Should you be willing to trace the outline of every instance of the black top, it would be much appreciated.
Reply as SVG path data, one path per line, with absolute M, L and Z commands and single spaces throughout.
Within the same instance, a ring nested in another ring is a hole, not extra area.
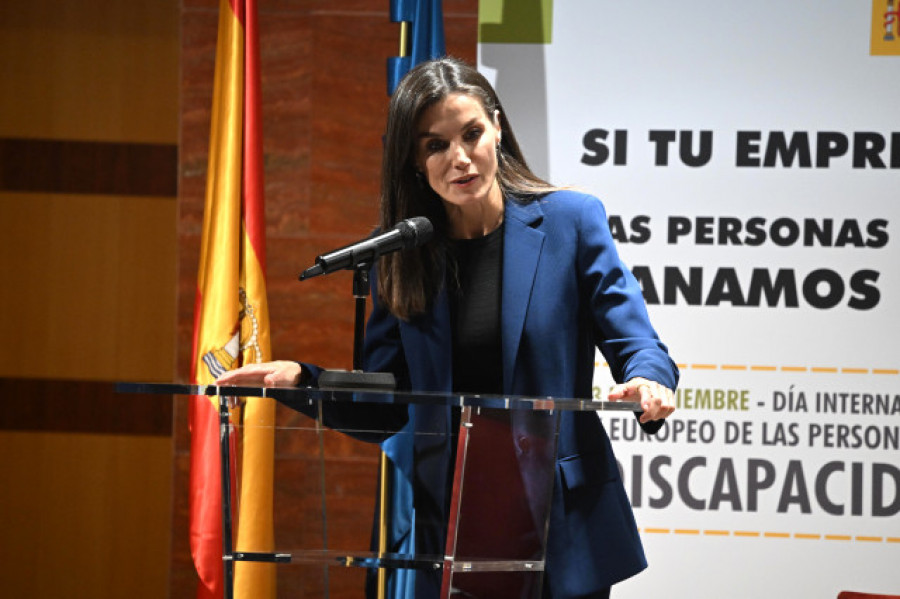
M 448 272 L 448 282 L 453 338 L 453 391 L 486 394 L 502 394 L 501 305 L 503 230 L 502 225 L 484 237 L 461 240 L 451 240 L 449 250 L 451 263 Z

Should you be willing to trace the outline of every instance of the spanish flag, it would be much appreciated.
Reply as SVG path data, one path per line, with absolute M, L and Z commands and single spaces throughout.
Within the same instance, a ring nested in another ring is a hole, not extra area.
M 265 248 L 259 50 L 255 0 L 220 0 L 207 184 L 194 319 L 192 383 L 210 384 L 223 372 L 237 366 L 271 359 L 268 311 L 265 284 Z M 222 523 L 221 469 L 217 404 L 207 396 L 191 397 L 190 545 L 199 580 L 198 597 L 222 597 L 224 586 Z M 243 423 L 240 446 L 240 469 L 242 476 L 235 548 L 247 552 L 273 552 L 274 402 L 268 398 L 247 398 L 239 417 L 233 410 L 232 421 Z M 238 562 L 234 572 L 235 597 L 275 597 L 275 572 L 273 564 Z

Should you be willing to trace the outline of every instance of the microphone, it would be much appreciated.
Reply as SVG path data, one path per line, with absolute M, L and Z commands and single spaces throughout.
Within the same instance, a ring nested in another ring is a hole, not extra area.
M 423 245 L 431 239 L 434 227 L 427 217 L 413 217 L 400 222 L 391 230 L 373 236 L 317 257 L 314 265 L 303 272 L 298 279 L 302 281 L 323 274 L 327 274 L 337 270 L 352 269 L 361 264 L 372 264 L 379 256 L 403 249 L 409 249 Z

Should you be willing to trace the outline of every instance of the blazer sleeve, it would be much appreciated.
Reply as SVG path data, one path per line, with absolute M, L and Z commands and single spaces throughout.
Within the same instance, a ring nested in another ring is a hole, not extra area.
M 359 402 L 345 403 L 327 403 L 323 404 L 323 422 L 330 428 L 343 431 L 354 438 L 371 442 L 381 442 L 402 428 L 408 420 L 408 410 L 406 404 L 388 404 Z M 363 369 L 367 372 L 392 372 L 396 378 L 398 390 L 409 389 L 409 378 L 399 332 L 399 321 L 378 302 L 375 290 L 375 269 L 371 273 L 371 296 L 373 308 L 367 321 L 363 355 Z M 301 362 L 306 377 L 300 383 L 311 386 L 318 386 L 318 379 L 324 369 L 314 364 Z M 306 415 L 316 418 L 315 409 L 310 409 Z
M 614 379 L 619 383 L 637 377 L 647 378 L 675 390 L 679 376 L 678 369 L 651 324 L 639 283 L 620 259 L 608 225 L 606 212 L 600 200 L 588 195 L 582 207 L 578 225 L 578 269 L 583 294 L 587 295 L 598 347 L 608 362 Z

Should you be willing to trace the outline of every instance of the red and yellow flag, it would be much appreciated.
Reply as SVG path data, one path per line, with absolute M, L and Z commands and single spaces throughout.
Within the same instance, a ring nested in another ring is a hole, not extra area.
M 259 51 L 255 0 L 221 0 L 213 98 L 209 162 L 195 312 L 192 381 L 197 384 L 210 384 L 223 372 L 237 366 L 271 359 L 268 311 L 265 284 L 265 251 Z M 199 580 L 198 597 L 222 597 L 223 589 L 222 507 L 217 403 L 206 396 L 191 398 L 190 545 Z M 274 402 L 266 398 L 248 398 L 243 409 L 240 505 L 235 549 L 253 552 L 273 552 Z M 275 572 L 273 564 L 236 562 L 234 588 L 236 597 L 275 597 Z

